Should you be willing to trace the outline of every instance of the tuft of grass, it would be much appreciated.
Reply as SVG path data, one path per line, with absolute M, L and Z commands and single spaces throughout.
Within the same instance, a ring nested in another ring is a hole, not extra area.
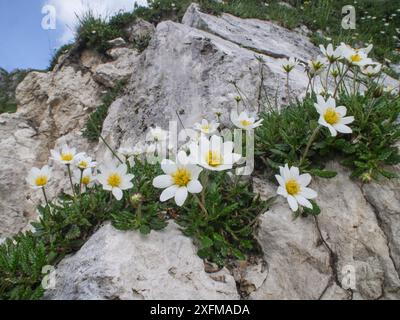
M 18 69 L 9 73 L 5 70 L 0 68 L 0 113 L 12 113 L 16 112 L 17 108 L 17 103 L 15 97 L 15 90 L 18 85 L 25 77 L 30 70 L 20 70 Z
M 62 55 L 67 53 L 73 46 L 73 44 L 66 44 L 62 46 L 58 49 L 58 50 L 54 52 L 53 56 L 51 59 L 48 69 L 48 71 L 52 71 L 57 64 L 59 59 Z
M 107 116 L 108 110 L 110 106 L 116 99 L 120 95 L 122 91 L 125 87 L 127 82 L 126 80 L 121 80 L 123 81 L 118 82 L 115 87 L 109 90 L 104 96 L 102 100 L 102 104 L 91 114 L 89 115 L 83 134 L 84 137 L 91 141 L 98 141 L 102 130 L 104 120 Z
M 97 51 L 104 54 L 111 47 L 108 41 L 123 36 L 123 31 L 115 26 L 109 24 L 106 20 L 101 17 L 97 17 L 90 11 L 89 11 L 79 18 L 79 25 L 77 29 L 77 38 L 82 44 L 83 48 L 89 48 Z

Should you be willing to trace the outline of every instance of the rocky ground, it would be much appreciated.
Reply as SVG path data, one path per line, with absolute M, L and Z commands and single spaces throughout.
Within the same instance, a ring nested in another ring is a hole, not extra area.
M 83 51 L 78 58 L 60 65 L 55 72 L 30 72 L 15 93 L 20 106 L 16 114 L 0 114 L 0 237 L 9 236 L 27 227 L 28 221 L 36 216 L 35 208 L 40 198 L 26 186 L 25 177 L 30 167 L 46 164 L 50 150 L 66 141 L 100 160 L 106 150 L 102 144 L 90 143 L 81 134 L 88 115 L 100 104 L 104 91 L 122 79 L 129 79 L 125 92 L 111 105 L 101 133 L 113 147 L 141 139 L 150 125 L 157 124 L 167 129 L 169 120 L 176 120 L 178 111 L 184 124 L 191 124 L 211 114 L 213 107 L 226 109 L 223 121 L 228 121 L 227 112 L 235 106 L 236 91 L 230 81 L 235 81 L 257 109 L 260 94 L 268 94 L 276 99 L 278 105 L 286 103 L 285 76 L 280 67 L 283 58 L 293 56 L 305 61 L 317 56 L 318 50 L 307 37 L 269 22 L 252 19 L 245 20 L 227 14 L 217 17 L 202 13 L 192 4 L 181 23 L 163 21 L 155 28 L 142 21 L 141 28 L 131 26 L 132 37 L 143 29 L 153 37 L 146 50 L 140 53 L 121 41 L 115 41 L 108 60 L 90 51 Z M 56 288 L 47 292 L 47 299 L 192 299 L 400 299 L 400 182 L 396 180 L 361 185 L 349 179 L 349 173 L 334 161 L 328 165 L 340 174 L 331 180 L 316 180 L 312 186 L 319 192 L 322 214 L 317 218 L 299 218 L 294 220 L 288 205 L 281 199 L 267 212 L 261 216 L 258 237 L 264 256 L 258 263 L 218 271 L 205 269 L 190 239 L 183 236 L 174 221 L 162 232 L 153 232 L 146 237 L 133 232 L 116 231 L 107 223 L 74 255 L 65 259 L 58 267 Z M 307 76 L 300 69 L 292 73 L 291 87 L 293 96 L 301 95 L 307 86 Z M 263 197 L 275 195 L 276 186 L 255 176 L 254 184 Z M 58 175 L 48 190 L 59 191 L 66 178 Z M 354 286 L 347 286 L 348 272 L 355 277 Z M 258 56 L 264 60 L 262 68 Z

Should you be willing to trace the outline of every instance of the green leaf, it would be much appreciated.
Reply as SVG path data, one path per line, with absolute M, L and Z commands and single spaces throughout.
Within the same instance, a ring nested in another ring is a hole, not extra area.
M 314 169 L 312 169 L 308 171 L 313 175 L 323 178 L 331 178 L 336 177 L 337 173 L 338 172 L 326 170 Z
M 203 236 L 201 239 L 201 243 L 202 247 L 207 248 L 211 247 L 213 245 L 213 241 L 208 237 L 207 236 Z
M 150 233 L 151 231 L 150 227 L 146 225 L 141 225 L 139 229 L 140 233 L 146 235 Z
M 321 212 L 321 210 L 317 203 L 313 200 L 309 200 L 314 208 L 311 209 L 304 207 L 304 213 L 308 215 L 316 216 L 320 214 Z

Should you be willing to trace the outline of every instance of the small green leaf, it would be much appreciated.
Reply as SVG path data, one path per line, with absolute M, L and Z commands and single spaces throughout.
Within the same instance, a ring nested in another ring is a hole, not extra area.
M 337 174 L 338 173 L 334 171 L 324 170 L 316 169 L 312 169 L 308 171 L 313 175 L 323 178 L 332 178 L 336 176 Z
M 140 233 L 146 235 L 150 233 L 151 231 L 150 227 L 146 225 L 141 225 L 139 229 Z
M 211 247 L 213 245 L 213 241 L 208 237 L 207 236 L 203 236 L 201 239 L 201 241 L 202 247 L 207 248 Z

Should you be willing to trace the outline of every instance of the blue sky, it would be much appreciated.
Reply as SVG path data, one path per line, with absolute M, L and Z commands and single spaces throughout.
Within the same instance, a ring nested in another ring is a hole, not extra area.
M 121 10 L 132 10 L 134 5 L 135 0 L 4 0 L 0 0 L 0 67 L 10 71 L 17 68 L 25 68 L 44 69 L 49 66 L 49 62 L 55 50 L 63 44 L 73 40 L 73 31 L 76 20 L 75 13 L 80 14 L 89 8 L 99 15 L 105 16 L 109 16 Z M 45 14 L 42 14 L 42 9 L 44 5 L 52 5 L 56 10 L 56 30 L 43 30 L 41 24 Z M 145 0 L 136 0 L 139 4 L 146 4 Z
M 41 12 L 43 1 L 37 0 L 1 0 L 0 3 L 0 66 L 9 71 L 16 68 L 32 68 L 43 69 L 47 67 L 52 54 L 54 50 L 59 44 L 57 40 L 59 38 L 62 31 L 61 29 L 51 30 L 42 30 L 41 23 L 43 16 Z

